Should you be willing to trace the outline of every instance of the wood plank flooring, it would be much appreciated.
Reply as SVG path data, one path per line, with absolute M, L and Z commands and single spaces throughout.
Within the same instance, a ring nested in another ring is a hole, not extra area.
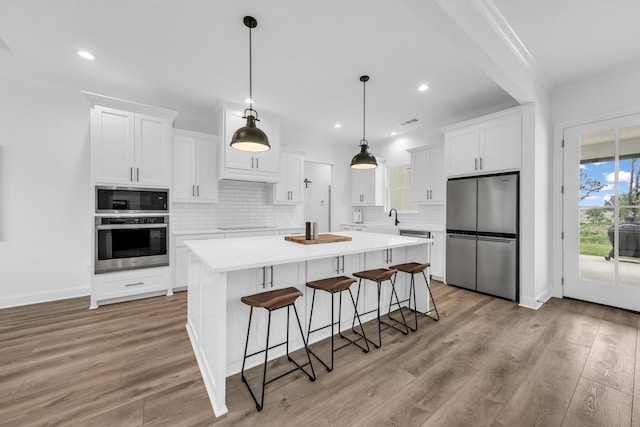
M 314 364 L 318 380 L 312 382 L 298 372 L 268 385 L 264 410 L 258 413 L 238 374 L 227 379 L 228 415 L 215 419 L 186 333 L 186 293 L 104 306 L 90 312 L 88 297 L 0 310 L 0 426 L 274 426 L 534 426 L 640 426 L 640 314 L 568 299 L 552 299 L 538 311 L 521 308 L 513 303 L 434 282 L 433 289 L 442 320 L 419 319 L 419 331 L 405 336 L 393 330 L 383 332 L 383 347 L 366 354 L 352 345 L 336 353 L 335 368 L 330 374 L 318 363 Z M 313 345 L 317 352 L 328 356 L 328 341 Z M 261 369 L 250 370 L 249 380 L 258 385 Z M 283 359 L 272 362 L 274 371 L 289 366 Z M 373 334 L 376 326 L 370 322 L 364 327 Z

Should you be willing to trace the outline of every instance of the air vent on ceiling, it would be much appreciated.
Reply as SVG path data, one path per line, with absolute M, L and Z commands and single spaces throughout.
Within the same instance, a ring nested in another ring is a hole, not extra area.
M 399 126 L 405 126 L 413 124 L 417 122 L 419 120 L 416 118 L 415 118 L 399 123 Z

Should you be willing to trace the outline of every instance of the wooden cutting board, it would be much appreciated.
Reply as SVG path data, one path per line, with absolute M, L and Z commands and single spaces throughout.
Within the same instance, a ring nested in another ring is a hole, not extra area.
M 350 241 L 353 239 L 348 236 L 344 236 L 329 234 L 319 234 L 317 240 L 305 240 L 305 235 L 295 236 L 284 236 L 285 240 L 290 241 L 301 244 L 311 244 L 330 243 L 337 242 Z

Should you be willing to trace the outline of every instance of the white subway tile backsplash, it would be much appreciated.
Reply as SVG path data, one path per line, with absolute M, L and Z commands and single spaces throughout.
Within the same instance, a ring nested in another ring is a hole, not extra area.
M 444 205 L 419 205 L 417 213 L 398 213 L 398 219 L 401 226 L 414 226 L 418 227 L 431 226 L 440 226 L 444 227 L 445 223 L 445 212 Z M 393 224 L 393 217 L 389 217 L 389 210 L 385 210 L 381 207 L 363 207 L 358 208 L 363 214 L 363 223 L 386 223 Z
M 272 205 L 269 199 L 270 195 L 269 188 L 272 184 L 239 181 L 219 180 L 218 203 L 213 204 L 187 203 L 172 203 L 171 220 L 171 227 L 175 231 L 209 229 L 221 227 L 268 226 L 286 227 L 303 225 L 302 218 L 302 206 Z

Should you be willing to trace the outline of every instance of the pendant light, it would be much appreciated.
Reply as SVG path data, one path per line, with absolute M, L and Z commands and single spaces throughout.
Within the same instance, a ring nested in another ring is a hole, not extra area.
M 250 90 L 249 97 L 250 108 L 244 110 L 243 119 L 246 119 L 246 126 L 239 128 L 233 135 L 230 146 L 236 149 L 243 151 L 257 152 L 270 150 L 271 149 L 267 135 L 260 129 L 256 125 L 256 121 L 259 121 L 258 112 L 253 109 L 252 80 L 252 53 L 251 30 L 257 26 L 257 20 L 249 15 L 243 18 L 244 25 L 249 28 L 249 86 Z
M 353 157 L 351 163 L 351 168 L 358 169 L 370 169 L 378 166 L 375 156 L 368 152 L 368 143 L 365 137 L 366 109 L 366 83 L 369 79 L 369 76 L 364 75 L 360 77 L 360 81 L 363 82 L 363 137 L 360 142 L 360 152 Z

